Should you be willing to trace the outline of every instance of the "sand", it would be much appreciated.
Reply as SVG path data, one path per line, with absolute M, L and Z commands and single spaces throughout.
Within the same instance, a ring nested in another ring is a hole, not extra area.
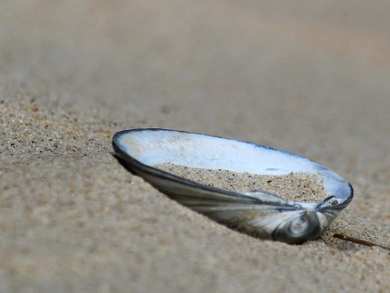
M 286 175 L 277 176 L 273 175 L 265 175 L 253 174 L 245 172 L 235 172 L 223 169 L 212 169 L 194 168 L 168 163 L 163 164 L 159 164 L 154 167 L 204 185 L 230 191 L 241 192 L 253 192 L 260 191 L 270 193 L 289 201 L 306 202 L 320 202 L 330 195 L 325 190 L 323 181 L 321 176 L 315 174 L 303 173 L 290 173 Z
M 284 3 L 248 0 L 238 1 L 110 1 L 74 0 L 66 1 L 2 1 L 0 7 L 0 292 L 350 292 L 390 292 L 390 252 L 377 247 L 366 247 L 333 238 L 333 232 L 342 233 L 390 246 L 390 159 L 389 120 L 390 98 L 389 3 L 358 1 L 352 3 L 293 1 Z M 320 239 L 297 245 L 255 239 L 222 226 L 180 205 L 121 167 L 112 155 L 111 138 L 116 131 L 136 127 L 159 127 L 198 132 L 264 144 L 308 157 L 330 168 L 349 180 L 355 188 L 355 199 Z

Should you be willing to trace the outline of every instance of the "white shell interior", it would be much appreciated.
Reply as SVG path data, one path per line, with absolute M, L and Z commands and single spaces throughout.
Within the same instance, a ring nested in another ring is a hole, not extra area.
M 255 174 L 274 175 L 281 175 L 293 172 L 315 173 L 324 177 L 325 187 L 330 194 L 339 194 L 342 198 L 349 196 L 350 190 L 346 181 L 332 171 L 310 160 L 303 157 L 282 151 L 252 144 L 233 140 L 198 134 L 166 130 L 142 130 L 136 131 L 123 132 L 114 138 L 114 141 L 121 150 L 140 162 L 144 164 L 152 167 L 158 164 L 169 163 L 195 168 L 214 169 L 225 169 L 237 172 L 247 172 Z

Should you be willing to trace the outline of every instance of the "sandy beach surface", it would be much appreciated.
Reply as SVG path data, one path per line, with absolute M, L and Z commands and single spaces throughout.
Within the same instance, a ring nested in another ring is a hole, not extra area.
M 377 247 L 368 247 L 333 238 L 333 233 L 337 232 L 390 246 L 390 117 L 390 1 L 272 1 L 246 0 L 124 1 L 78 0 L 60 1 L 38 0 L 6 1 L 0 5 L 0 292 L 355 292 L 390 292 L 390 251 Z M 141 127 L 158 127 L 192 131 L 254 142 L 300 154 L 331 168 L 353 184 L 355 191 L 354 200 L 321 239 L 298 245 L 259 240 L 228 229 L 176 203 L 141 179 L 129 173 L 112 156 L 111 138 L 116 131 Z

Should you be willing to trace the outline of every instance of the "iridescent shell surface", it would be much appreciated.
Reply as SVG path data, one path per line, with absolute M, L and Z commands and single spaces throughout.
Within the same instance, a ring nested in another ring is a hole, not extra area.
M 291 243 L 299 243 L 318 238 L 334 219 L 351 201 L 353 197 L 353 189 L 351 184 L 329 169 L 317 163 L 298 155 L 256 144 L 200 134 L 164 129 L 133 129 L 119 132 L 114 135 L 112 142 L 116 157 L 128 170 L 140 176 L 159 190 L 185 206 L 233 229 L 264 239 L 271 239 Z M 282 175 L 294 172 L 300 172 L 320 175 L 323 179 L 325 189 L 330 196 L 319 202 L 308 203 L 287 201 L 276 195 L 260 191 L 239 193 L 206 186 L 194 181 L 188 180 L 154 167 L 165 163 L 179 165 L 191 168 L 220 169 L 264 175 Z

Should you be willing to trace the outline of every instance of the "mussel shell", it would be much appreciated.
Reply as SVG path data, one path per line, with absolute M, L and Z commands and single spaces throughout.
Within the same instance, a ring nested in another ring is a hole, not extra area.
M 329 169 L 311 160 L 294 154 L 260 145 L 224 138 L 188 132 L 164 129 L 147 128 L 121 131 L 114 135 L 112 144 L 119 162 L 130 171 L 140 176 L 159 190 L 178 202 L 219 222 L 239 231 L 264 239 L 271 239 L 291 243 L 301 243 L 305 241 L 318 238 L 334 219 L 351 201 L 353 197 L 353 189 L 351 184 Z M 318 203 L 304 203 L 287 201 L 275 195 L 263 192 L 249 193 L 238 193 L 208 186 L 186 179 L 153 167 L 164 162 L 193 168 L 216 169 L 224 169 L 236 172 L 245 172 L 264 175 L 281 175 L 297 172 L 311 173 L 319 175 L 323 178 L 325 189 L 330 196 Z

